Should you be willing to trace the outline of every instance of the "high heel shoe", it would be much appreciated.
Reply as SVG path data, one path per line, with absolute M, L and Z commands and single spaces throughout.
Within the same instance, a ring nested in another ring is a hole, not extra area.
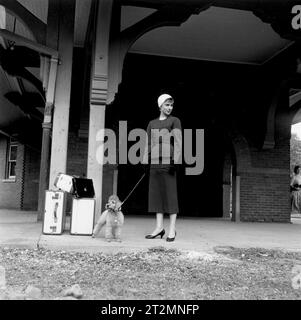
M 176 231 L 175 234 L 175 236 L 173 238 L 169 237 L 166 238 L 167 243 L 168 242 L 171 242 L 175 240 L 176 235 Z
M 164 236 L 165 232 L 164 228 L 162 231 L 155 235 L 149 234 L 151 235 L 146 235 L 145 238 L 148 239 L 153 239 L 157 237 L 157 236 L 161 236 L 161 240 L 163 236 Z

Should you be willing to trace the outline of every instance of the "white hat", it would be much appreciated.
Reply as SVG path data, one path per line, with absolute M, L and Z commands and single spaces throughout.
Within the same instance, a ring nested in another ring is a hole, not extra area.
M 158 105 L 159 107 L 168 99 L 174 99 L 168 94 L 163 94 L 161 95 L 160 95 L 157 101 L 158 101 Z

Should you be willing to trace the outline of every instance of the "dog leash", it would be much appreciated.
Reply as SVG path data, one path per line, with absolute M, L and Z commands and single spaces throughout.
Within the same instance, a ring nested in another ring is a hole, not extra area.
M 142 176 L 131 191 L 130 192 L 123 202 L 121 203 L 120 207 L 124 204 L 136 188 L 145 176 L 146 174 L 145 172 Z

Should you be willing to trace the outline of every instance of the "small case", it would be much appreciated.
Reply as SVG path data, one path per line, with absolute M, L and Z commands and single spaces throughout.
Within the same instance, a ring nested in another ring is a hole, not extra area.
M 66 198 L 66 194 L 62 191 L 58 191 L 46 190 L 45 195 L 45 207 L 43 223 L 43 229 L 42 227 L 43 234 L 59 235 L 63 233 L 65 224 L 65 216 Z
M 73 186 L 72 193 L 75 198 L 94 198 L 95 194 L 94 190 L 93 181 L 92 179 L 80 178 L 73 178 Z
M 71 193 L 73 192 L 73 181 L 74 177 L 72 176 L 61 173 L 59 173 L 56 178 L 54 182 L 54 185 L 59 189 L 66 192 Z
M 72 207 L 70 234 L 75 235 L 92 235 L 93 230 L 94 226 L 94 217 L 95 203 L 95 199 L 87 198 L 80 198 L 82 199 L 73 198 Z

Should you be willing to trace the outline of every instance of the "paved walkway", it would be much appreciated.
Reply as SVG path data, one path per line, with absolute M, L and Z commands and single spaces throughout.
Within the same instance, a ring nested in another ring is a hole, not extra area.
M 260 247 L 270 249 L 282 249 L 296 251 L 301 251 L 301 215 L 292 217 L 292 223 L 236 223 L 223 219 L 195 218 L 178 218 L 177 225 L 177 236 L 175 241 L 170 243 L 165 241 L 165 237 L 161 239 L 148 240 L 143 237 L 152 230 L 155 221 L 154 217 L 144 216 L 126 216 L 125 224 L 123 228 L 122 235 L 123 240 L 121 243 L 113 242 L 109 243 L 104 240 L 103 229 L 98 238 L 93 239 L 89 236 L 85 236 L 69 235 L 70 226 L 69 219 L 66 220 L 66 225 L 64 234 L 60 235 L 44 235 L 41 233 L 42 229 L 42 224 L 36 222 L 37 213 L 33 212 L 6 210 L 0 210 L 0 247 L 15 247 L 36 248 L 38 244 L 42 248 L 67 250 L 93 252 L 103 252 L 110 253 L 122 251 L 130 252 L 160 246 L 185 250 L 212 253 L 215 246 L 252 247 Z M 165 222 L 166 228 L 168 225 L 167 216 Z

